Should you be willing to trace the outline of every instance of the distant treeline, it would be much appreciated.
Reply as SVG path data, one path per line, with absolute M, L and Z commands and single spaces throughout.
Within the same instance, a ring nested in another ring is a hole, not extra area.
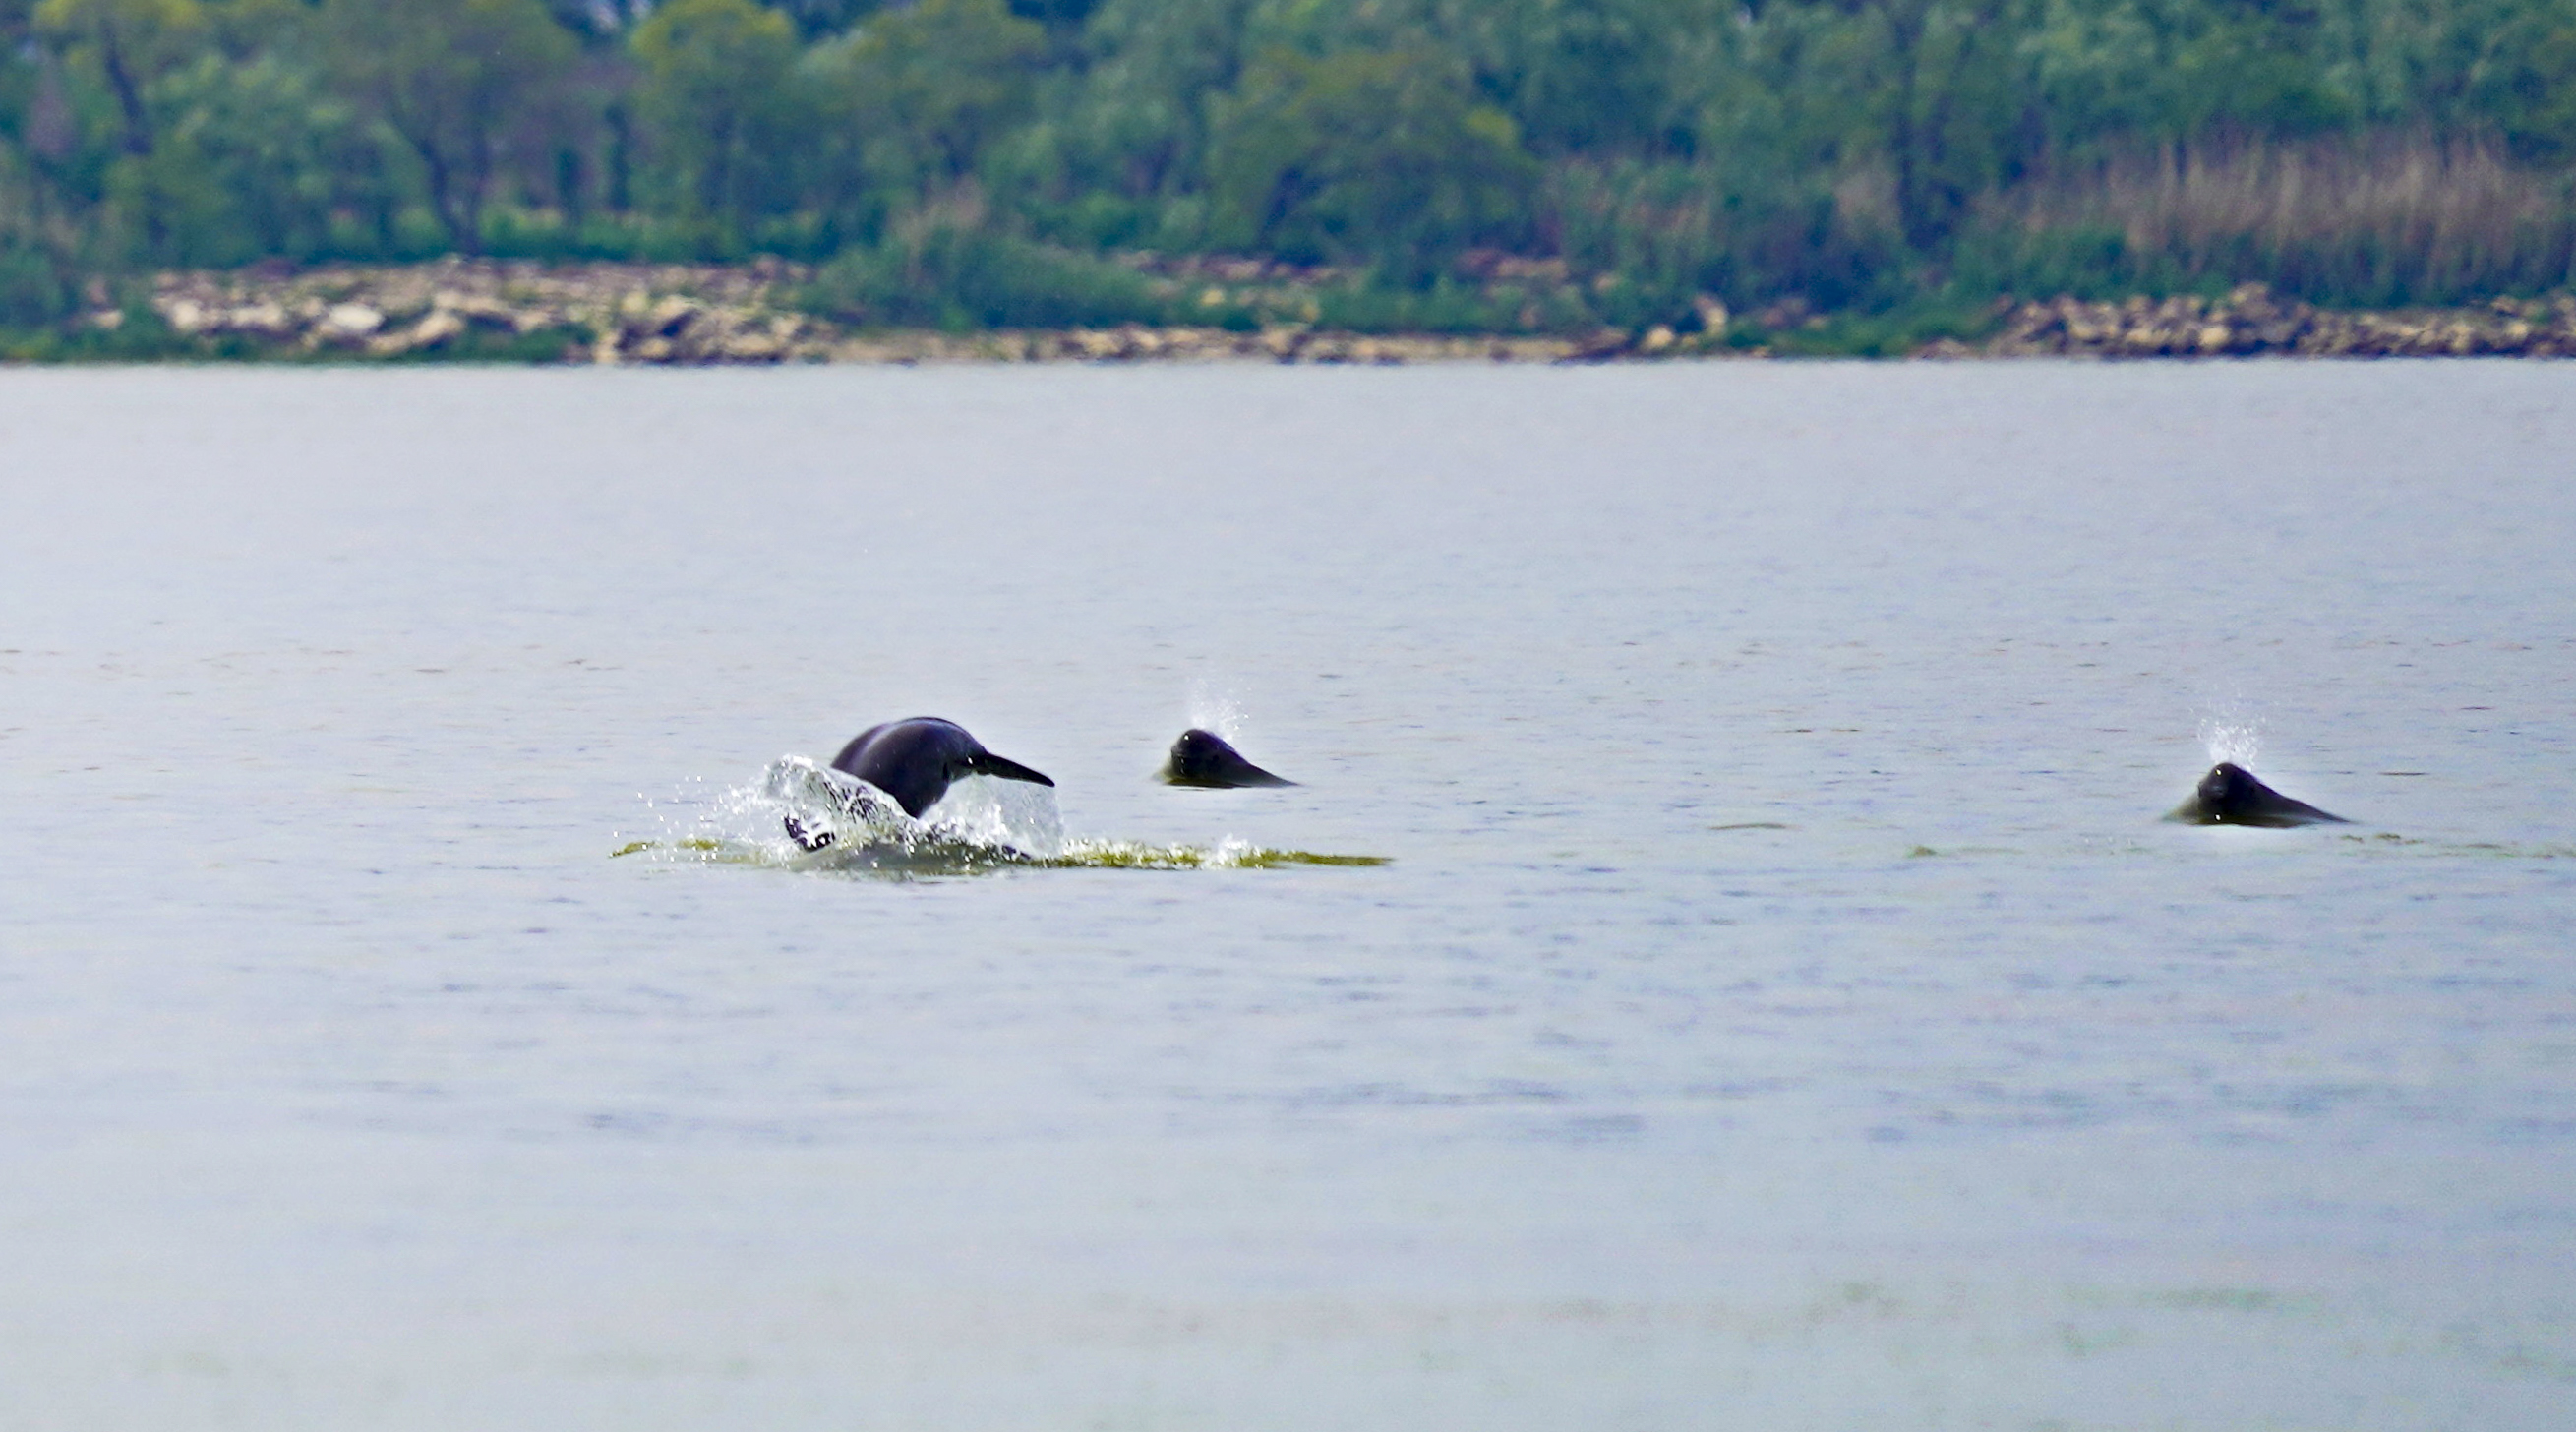
M 1878 310 L 2015 293 L 2215 292 L 2249 279 L 2324 304 L 2440 303 L 2566 286 L 2576 247 L 2576 0 L 909 0 L 0 0 L 0 323 L 48 324 L 88 304 L 117 276 L 161 268 L 484 253 L 544 258 L 816 260 L 854 314 L 955 325 L 1117 309 L 1136 288 L 1107 252 L 1249 255 L 1339 271 L 1356 290 L 1501 327 L 1688 320 L 1711 304 Z

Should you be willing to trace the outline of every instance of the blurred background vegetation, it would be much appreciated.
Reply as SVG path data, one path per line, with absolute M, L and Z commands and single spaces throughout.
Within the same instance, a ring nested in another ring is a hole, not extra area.
M 1248 311 L 1181 312 L 1132 256 L 1244 255 L 1301 268 L 1311 320 L 1472 332 L 1695 322 L 1715 311 L 1938 316 L 2007 295 L 2219 292 L 2248 279 L 2326 305 L 2445 303 L 2565 287 L 2576 247 L 2576 0 L 908 0 L 0 0 L 0 326 L 55 323 L 126 277 L 158 269 L 480 254 L 548 259 L 735 260 L 766 254 L 822 264 L 814 301 L 858 321 L 959 327 L 1171 320 L 1252 323 Z

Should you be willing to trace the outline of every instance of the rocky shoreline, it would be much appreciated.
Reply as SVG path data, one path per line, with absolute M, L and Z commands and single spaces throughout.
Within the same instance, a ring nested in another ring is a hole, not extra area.
M 953 333 L 853 329 L 797 307 L 811 271 L 775 261 L 740 265 L 565 264 L 449 259 L 407 266 L 336 266 L 289 272 L 169 273 L 154 279 L 146 302 L 173 358 L 358 362 L 450 359 L 608 365 L 744 365 L 800 363 L 1247 361 L 1332 364 L 1398 364 L 1436 361 L 1585 362 L 1814 353 L 1833 321 L 1787 305 L 1737 319 L 1705 297 L 1686 324 L 1568 336 L 1367 335 L 1280 324 L 1249 331 L 1184 326 Z M 2135 298 L 2119 303 L 2066 299 L 1998 304 L 1980 340 L 1938 339 L 1901 350 L 1923 358 L 2066 356 L 2098 358 L 2576 356 L 2576 297 L 2497 301 L 2479 308 L 2369 312 L 2321 310 L 2248 284 L 2222 300 Z M 103 296 L 80 325 L 104 339 L 135 323 L 137 308 L 109 306 Z
M 2488 356 L 2563 357 L 2576 355 L 2576 296 L 2523 300 L 2501 298 L 2479 308 L 2363 312 L 2323 310 L 2301 302 L 2279 300 L 2261 285 L 2245 285 L 2222 300 L 2133 298 L 2120 304 L 2063 299 L 2020 304 L 2009 312 L 1998 335 L 1976 348 L 1953 344 L 1959 356 L 2081 355 L 2111 358 L 2289 356 L 2334 358 Z
M 1212 359 L 1376 364 L 1470 360 L 1548 362 L 1589 355 L 1606 345 L 1547 336 L 1459 337 L 1330 333 L 1290 324 L 1241 333 L 1215 327 L 1145 327 L 966 333 L 851 328 L 798 309 L 792 300 L 812 276 L 799 266 L 771 262 L 741 266 L 605 264 L 561 265 L 448 259 L 414 266 L 321 268 L 293 274 L 171 273 L 155 280 L 148 306 L 172 335 L 208 356 L 353 361 L 489 356 L 569 363 L 703 366 L 728 364 L 1109 361 Z M 102 306 L 83 322 L 111 332 L 130 320 L 126 310 Z M 1619 332 L 1615 347 L 1634 346 Z

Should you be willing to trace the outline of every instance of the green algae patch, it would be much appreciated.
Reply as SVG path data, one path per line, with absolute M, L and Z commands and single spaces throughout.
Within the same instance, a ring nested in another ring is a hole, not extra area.
M 1024 863 L 1051 868 L 1146 869 L 1151 870 L 1225 869 L 1268 869 L 1295 866 L 1375 867 L 1392 863 L 1389 857 L 1277 849 L 1228 843 L 1211 848 L 1178 845 L 1155 846 L 1126 842 L 1076 842 L 1060 855 L 1029 860 Z
M 634 841 L 611 852 L 609 858 L 613 859 L 650 852 L 680 852 L 709 857 L 720 856 L 727 850 L 727 842 L 700 836 L 670 841 L 646 840 Z

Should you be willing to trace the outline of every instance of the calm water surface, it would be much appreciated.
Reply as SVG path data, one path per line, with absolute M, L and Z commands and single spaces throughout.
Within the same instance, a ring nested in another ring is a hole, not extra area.
M 1605 370 L 955 370 L 732 373 L 0 372 L 0 1429 L 1916 1429 L 2561 1428 L 2576 1396 L 2576 367 L 2388 365 L 1683 366 Z M 783 754 L 825 758 L 862 725 L 937 712 L 1048 774 L 1074 843 L 1387 856 L 1383 867 L 1033 869 L 925 879 L 781 868 L 740 791 Z M 2216 753 L 2357 824 L 2285 833 L 2159 824 Z M 1296 790 L 1190 793 L 1147 778 L 1190 722 L 1219 722 Z

